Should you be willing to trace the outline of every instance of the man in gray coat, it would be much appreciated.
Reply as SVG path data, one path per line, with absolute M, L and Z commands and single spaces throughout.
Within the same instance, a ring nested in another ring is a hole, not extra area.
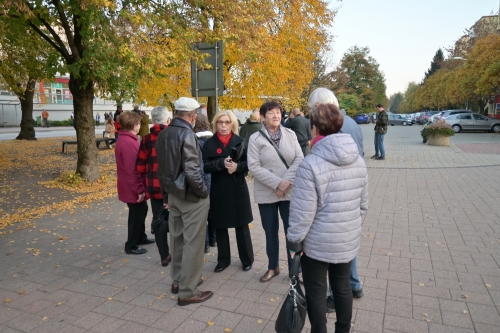
M 172 265 L 171 274 L 173 281 L 171 288 L 173 294 L 178 294 L 178 305 L 186 305 L 203 302 L 213 296 L 212 291 L 198 291 L 197 287 L 202 283 L 201 276 L 203 267 L 205 232 L 209 206 L 208 191 L 203 178 L 201 153 L 198 140 L 193 130 L 197 115 L 196 110 L 199 106 L 198 102 L 191 98 L 182 97 L 174 103 L 175 117 L 168 127 L 159 133 L 156 143 L 158 165 L 157 175 L 159 179 L 165 203 L 170 207 L 169 224 L 172 252 Z
M 344 109 L 341 110 L 344 115 L 344 122 L 342 127 L 340 133 L 350 134 L 358 147 L 359 154 L 362 158 L 364 155 L 362 131 L 358 124 L 351 118 L 347 116 Z M 309 97 L 308 105 L 313 111 L 318 104 L 333 104 L 338 107 L 339 105 L 338 100 L 333 92 L 326 88 L 316 88 Z M 361 283 L 360 282 L 357 269 L 357 256 L 351 261 L 351 270 L 350 283 L 354 298 L 360 298 L 364 296 Z M 335 307 L 331 287 L 330 289 L 330 295 L 326 300 L 327 313 L 335 311 Z
M 297 139 L 302 149 L 304 157 L 306 156 L 307 152 L 307 148 L 309 143 L 311 139 L 311 127 L 308 119 L 304 118 L 303 113 L 298 108 L 294 108 L 290 113 L 290 115 L 287 121 L 284 126 L 294 131 L 297 137 Z

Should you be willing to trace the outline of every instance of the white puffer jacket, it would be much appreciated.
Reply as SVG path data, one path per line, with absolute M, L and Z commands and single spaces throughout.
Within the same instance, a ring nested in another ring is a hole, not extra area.
M 357 145 L 349 134 L 334 134 L 325 137 L 317 142 L 298 168 L 291 196 L 289 227 L 287 235 L 289 249 L 297 251 L 302 250 L 307 256 L 320 261 L 337 264 L 349 262 L 355 258 L 359 249 L 361 230 L 361 215 L 365 214 L 368 208 L 368 174 L 364 160 L 359 155 Z

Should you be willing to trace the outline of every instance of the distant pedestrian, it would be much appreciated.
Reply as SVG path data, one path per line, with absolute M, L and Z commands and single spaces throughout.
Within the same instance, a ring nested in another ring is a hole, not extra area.
M 134 110 L 133 111 L 140 115 L 141 115 L 140 105 L 139 107 L 139 105 L 135 105 L 134 108 Z
M 204 282 L 201 278 L 203 269 L 204 249 L 204 243 L 207 217 L 210 203 L 208 198 L 209 194 L 202 175 L 201 168 L 202 163 L 199 142 L 193 130 L 197 115 L 196 109 L 200 107 L 197 101 L 191 98 L 181 97 L 174 103 L 175 117 L 168 127 L 159 134 L 156 145 L 158 161 L 158 168 L 157 173 L 164 195 L 164 202 L 168 202 L 170 209 L 169 224 L 172 254 L 171 276 L 173 280 L 171 292 L 178 295 L 178 305 L 186 305 L 203 302 L 214 296 L 212 291 L 200 291 L 196 288 Z
M 99 112 L 97 112 L 96 117 L 96 126 L 99 126 L 100 124 L 100 116 Z
M 74 112 L 72 112 L 70 118 L 72 121 L 72 125 L 75 129 L 75 117 Z
M 43 109 L 42 114 L 42 127 L 48 127 L 46 128 L 50 127 L 49 124 L 48 120 L 49 114 L 45 109 Z
M 375 154 L 370 158 L 377 160 L 385 160 L 386 155 L 384 145 L 384 137 L 387 132 L 388 124 L 388 115 L 384 108 L 380 103 L 376 107 L 379 113 L 376 121 L 375 130 L 375 137 L 374 141 L 375 147 Z
M 110 110 L 109 115 L 110 116 L 108 117 L 113 118 L 113 114 Z
M 109 143 L 112 148 L 112 144 L 116 142 L 115 133 L 116 130 L 115 129 L 114 123 L 112 118 L 108 118 L 108 119 L 105 126 L 105 132 L 104 136 L 111 139 Z
M 298 142 L 302 149 L 303 155 L 306 156 L 307 154 L 307 148 L 310 142 L 311 138 L 311 132 L 309 120 L 305 119 L 303 113 L 298 108 L 294 108 L 290 113 L 287 121 L 284 126 L 294 131 L 297 137 Z
M 104 115 L 104 119 L 106 123 L 109 118 L 109 113 L 105 112 Z
M 140 128 L 139 135 L 141 138 L 149 134 L 150 130 L 149 124 L 150 120 L 149 116 L 147 115 L 145 111 L 141 111 L 140 113 L 141 117 L 141 124 Z
M 117 119 L 122 112 L 123 112 L 122 107 L 123 106 L 117 106 L 117 110 L 116 110 L 114 115 L 113 118 L 114 122 L 117 122 Z
M 262 127 L 259 110 L 258 108 L 254 109 L 250 116 L 246 121 L 241 127 L 239 131 L 239 136 L 245 139 L 245 143 L 246 143 L 248 147 L 248 141 L 251 135 L 259 131 Z

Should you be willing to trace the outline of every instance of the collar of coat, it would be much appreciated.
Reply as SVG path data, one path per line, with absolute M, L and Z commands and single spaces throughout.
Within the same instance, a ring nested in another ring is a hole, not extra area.
M 210 158 L 215 156 L 222 157 L 226 158 L 226 157 L 230 156 L 231 148 L 235 146 L 239 143 L 244 140 L 243 138 L 233 133 L 228 143 L 227 147 L 224 147 L 224 146 L 220 140 L 218 139 L 216 135 L 215 135 L 207 141 L 207 145 L 211 140 L 214 145 L 213 148 L 215 145 L 215 150 L 210 149 L 208 152 Z M 217 152 L 220 148 L 221 154 L 217 153 Z

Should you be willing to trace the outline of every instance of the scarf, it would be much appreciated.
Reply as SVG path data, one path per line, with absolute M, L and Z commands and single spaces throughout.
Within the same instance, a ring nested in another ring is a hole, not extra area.
M 232 136 L 232 132 L 231 132 L 225 137 L 223 137 L 218 131 L 216 134 L 218 138 L 224 146 L 226 148 Z
M 264 126 L 266 129 L 270 139 L 272 141 L 276 144 L 277 147 L 279 147 L 280 140 L 282 135 L 280 126 L 279 128 L 278 126 L 278 130 L 274 133 L 273 133 L 269 130 L 265 124 L 264 125 Z
M 320 135 L 316 137 L 313 141 L 311 145 L 312 148 L 319 140 L 320 140 L 326 136 L 324 136 Z

